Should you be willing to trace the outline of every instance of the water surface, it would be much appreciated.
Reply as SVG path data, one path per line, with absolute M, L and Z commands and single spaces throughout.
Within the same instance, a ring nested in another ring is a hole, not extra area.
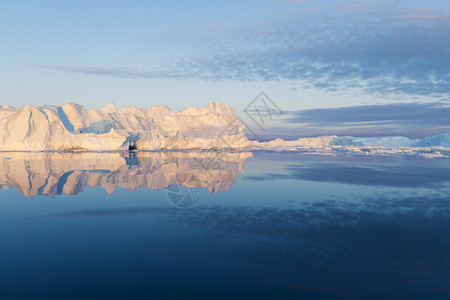
M 449 299 L 450 293 L 450 161 L 409 157 L 389 157 L 354 155 L 316 155 L 264 152 L 247 153 L 207 152 L 140 152 L 136 153 L 94 153 L 74 154 L 0 153 L 0 281 L 0 299 L 299 299 Z

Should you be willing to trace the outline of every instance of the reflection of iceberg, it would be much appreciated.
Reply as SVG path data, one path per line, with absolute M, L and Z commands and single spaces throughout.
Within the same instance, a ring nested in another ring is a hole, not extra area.
M 253 154 L 250 153 L 206 152 L 199 153 L 189 152 L 140 152 L 136 153 L 0 153 L 0 190 L 14 187 L 21 191 L 25 196 L 68 194 L 72 195 L 80 193 L 87 184 L 91 187 L 102 186 L 108 193 L 112 193 L 117 186 L 130 190 L 142 187 L 153 189 L 163 189 L 168 187 L 172 184 L 178 184 L 188 187 L 197 187 L 206 188 L 211 192 L 225 191 L 234 184 L 237 175 L 244 170 L 244 160 Z

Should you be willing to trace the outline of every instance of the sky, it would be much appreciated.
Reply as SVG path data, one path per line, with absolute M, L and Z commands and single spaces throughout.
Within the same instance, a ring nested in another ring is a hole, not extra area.
M 414 138 L 450 131 L 450 123 L 446 117 L 450 99 L 450 1 L 380 0 L 336 0 L 208 1 L 204 0 L 182 1 L 49 0 L 31 1 L 0 0 L 0 103 L 17 106 L 55 104 L 74 102 L 93 108 L 101 108 L 111 101 L 119 107 L 134 105 L 141 107 L 165 105 L 176 111 L 188 106 L 202 107 L 213 101 L 230 104 L 246 124 L 260 135 L 292 137 L 332 134 L 369 136 L 380 135 L 402 135 Z M 280 112 L 265 121 L 263 128 L 251 120 L 245 110 L 263 90 Z

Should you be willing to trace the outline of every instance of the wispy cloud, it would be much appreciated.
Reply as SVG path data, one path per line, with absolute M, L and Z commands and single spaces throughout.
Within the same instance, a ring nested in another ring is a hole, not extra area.
M 284 174 L 275 174 L 271 173 L 257 176 L 245 176 L 243 180 L 262 181 L 267 181 L 289 179 L 293 180 L 323 182 L 369 186 L 400 187 L 418 187 L 434 189 L 445 189 L 450 179 L 450 171 L 447 166 L 443 166 L 438 163 L 431 165 L 427 162 L 418 162 L 414 165 L 407 161 L 378 158 L 374 161 L 370 162 L 366 160 L 362 163 L 354 159 L 350 161 L 335 160 L 330 158 L 331 163 L 312 161 L 302 161 L 302 165 L 291 165 L 285 168 Z
M 77 73 L 91 75 L 107 76 L 121 78 L 140 78 L 155 79 L 160 78 L 183 79 L 187 79 L 189 75 L 181 73 L 177 73 L 173 70 L 168 71 L 160 70 L 149 71 L 143 70 L 136 70 L 128 68 L 95 67 L 83 66 L 64 66 L 42 65 L 38 65 L 34 64 L 30 66 L 41 68 L 56 70 L 74 73 Z
M 313 135 L 336 134 L 341 135 L 374 136 L 381 135 L 385 136 L 394 135 L 400 135 L 412 138 L 419 138 L 444 132 L 450 132 L 450 107 L 439 103 L 401 103 L 395 104 L 357 106 L 337 108 L 317 109 L 288 112 L 288 116 L 284 121 L 288 123 L 295 123 L 301 125 L 301 130 L 297 130 L 298 133 L 304 132 Z
M 450 49 L 448 45 L 450 38 L 450 17 L 445 10 L 417 8 L 403 8 L 396 2 L 376 4 L 372 1 L 359 1 L 348 5 L 320 11 L 308 11 L 297 13 L 267 22 L 241 26 L 216 32 L 203 39 L 206 48 L 197 55 L 171 61 L 162 67 L 151 70 L 138 70 L 123 68 L 77 67 L 63 66 L 40 66 L 70 72 L 96 75 L 133 78 L 199 79 L 208 80 L 268 81 L 291 80 L 308 83 L 317 88 L 329 91 L 352 91 L 357 90 L 372 94 L 402 94 L 436 96 L 448 95 L 450 91 Z
M 309 2 L 309 0 L 285 0 L 283 1 L 277 1 L 273 3 L 278 4 L 282 4 L 297 3 L 303 3 L 301 4 Z

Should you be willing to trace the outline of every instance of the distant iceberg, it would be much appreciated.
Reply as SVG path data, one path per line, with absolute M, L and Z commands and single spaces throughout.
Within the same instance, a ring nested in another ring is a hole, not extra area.
M 403 155 L 420 156 L 430 158 L 450 158 L 450 136 L 447 132 L 436 136 L 427 137 L 421 140 L 412 140 L 406 137 L 397 136 L 385 137 L 356 137 L 346 136 L 342 137 L 336 136 L 327 136 L 307 138 L 300 138 L 296 140 L 289 140 L 277 139 L 265 142 L 253 142 L 251 150 L 288 151 L 307 153 L 328 154 L 345 153 L 379 155 Z
M 414 145 L 419 140 L 412 140 L 406 137 L 400 136 L 387 136 L 385 137 L 350 137 L 350 139 L 357 143 L 359 143 L 363 145 L 364 146 L 371 146 L 392 147 L 410 147 Z
M 448 133 L 444 133 L 434 136 L 427 137 L 419 141 L 414 144 L 415 147 L 439 147 L 450 148 L 450 134 Z
M 269 149 L 286 149 L 298 147 L 321 148 L 337 146 L 348 147 L 377 147 L 400 148 L 434 147 L 450 148 L 450 133 L 444 133 L 434 136 L 427 137 L 421 140 L 417 139 L 410 139 L 406 137 L 400 136 L 370 137 L 335 136 L 325 136 L 306 138 L 300 138 L 296 140 L 289 140 L 277 139 L 265 142 L 254 142 L 253 147 L 260 149 L 264 148 Z

